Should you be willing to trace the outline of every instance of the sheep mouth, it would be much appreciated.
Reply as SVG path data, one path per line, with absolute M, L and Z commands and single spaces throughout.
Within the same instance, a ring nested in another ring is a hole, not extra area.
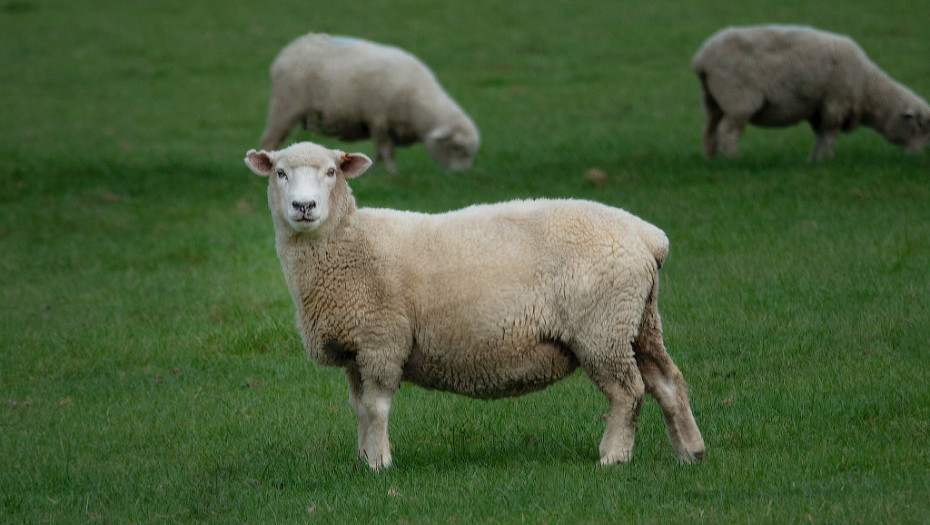
M 316 229 L 320 223 L 320 217 L 302 216 L 297 217 L 292 217 L 290 221 L 293 228 L 300 231 Z
M 308 224 L 318 222 L 320 218 L 319 214 L 309 213 L 303 212 L 305 213 L 295 213 L 291 215 L 291 220 L 296 223 L 301 223 Z

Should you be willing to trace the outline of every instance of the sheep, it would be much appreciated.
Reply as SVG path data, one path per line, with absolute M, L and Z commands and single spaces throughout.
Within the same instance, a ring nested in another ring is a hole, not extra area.
M 691 66 L 700 80 L 706 117 L 703 133 L 703 155 L 710 159 L 719 149 L 726 157 L 739 155 L 737 141 L 747 123 L 771 127 L 788 126 L 804 120 L 809 122 L 816 136 L 816 142 L 807 160 L 817 161 L 834 156 L 833 145 L 839 133 L 851 131 L 861 124 L 877 130 L 891 143 L 906 146 L 908 153 L 920 152 L 930 140 L 930 108 L 925 101 L 891 78 L 874 64 L 854 41 L 848 37 L 804 26 L 766 25 L 726 28 L 709 37 L 694 55 Z
M 661 230 L 623 210 L 581 200 L 531 200 L 479 205 L 437 215 L 384 209 L 359 208 L 345 179 L 357 177 L 372 165 L 369 157 L 303 142 L 278 151 L 248 151 L 244 161 L 254 173 L 269 178 L 268 197 L 276 239 L 276 250 L 296 311 L 296 323 L 309 358 L 322 365 L 344 367 L 358 428 L 358 454 L 374 471 L 392 465 L 387 426 L 392 397 L 402 381 L 482 399 L 521 395 L 544 388 L 582 368 L 609 400 L 606 429 L 599 447 L 601 465 L 630 461 L 643 391 L 655 397 L 663 410 L 668 436 L 681 461 L 701 460 L 706 449 L 693 416 L 684 379 L 664 348 L 657 304 L 658 271 L 668 252 L 668 239 Z
M 372 138 L 376 147 L 375 161 L 383 161 L 388 172 L 396 173 L 394 147 L 422 142 L 430 155 L 446 169 L 459 172 L 469 169 L 480 142 L 479 132 L 470 118 L 442 88 L 429 68 L 414 56 L 400 49 L 355 38 L 310 33 L 291 42 L 277 56 L 270 67 L 271 93 L 266 127 L 260 140 L 261 149 L 272 150 L 281 145 L 294 125 L 301 122 L 305 128 L 346 141 Z

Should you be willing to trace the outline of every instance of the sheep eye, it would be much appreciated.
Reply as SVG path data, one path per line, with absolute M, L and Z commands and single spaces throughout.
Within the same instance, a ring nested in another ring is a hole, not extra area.
M 283 169 L 278 169 L 277 171 L 277 175 L 279 179 L 282 179 L 287 180 L 287 175 Z
M 331 177 L 335 175 L 335 168 L 331 167 L 327 170 L 326 175 L 330 177 Z

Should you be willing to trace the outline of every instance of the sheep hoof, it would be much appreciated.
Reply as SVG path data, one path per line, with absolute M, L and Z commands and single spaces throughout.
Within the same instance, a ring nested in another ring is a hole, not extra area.
M 705 455 L 705 451 L 702 447 L 701 449 L 679 453 L 678 458 L 680 464 L 694 464 L 701 461 Z
M 705 449 L 700 449 L 695 451 L 689 451 L 686 456 L 682 457 L 682 462 L 688 464 L 692 464 L 698 462 L 702 460 L 705 454 Z
M 606 454 L 601 457 L 599 461 L 599 465 L 608 466 L 620 463 L 626 463 L 632 460 L 632 448 L 627 450 L 622 450 Z
M 368 463 L 371 470 L 376 472 L 390 467 L 392 463 L 392 459 L 390 455 L 376 457 L 373 459 L 369 458 Z

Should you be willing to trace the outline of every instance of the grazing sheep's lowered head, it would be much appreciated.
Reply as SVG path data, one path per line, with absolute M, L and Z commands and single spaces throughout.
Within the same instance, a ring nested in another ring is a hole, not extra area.
M 424 145 L 428 152 L 440 165 L 451 171 L 465 171 L 471 168 L 472 162 L 480 144 L 479 132 L 470 119 L 461 114 L 462 120 L 454 125 L 445 125 L 435 129 L 424 138 Z
M 921 152 L 930 142 L 930 108 L 923 100 L 917 99 L 914 104 L 908 107 L 899 113 L 898 117 L 889 121 L 884 130 L 884 135 L 890 142 L 904 147 L 906 152 L 912 154 Z

